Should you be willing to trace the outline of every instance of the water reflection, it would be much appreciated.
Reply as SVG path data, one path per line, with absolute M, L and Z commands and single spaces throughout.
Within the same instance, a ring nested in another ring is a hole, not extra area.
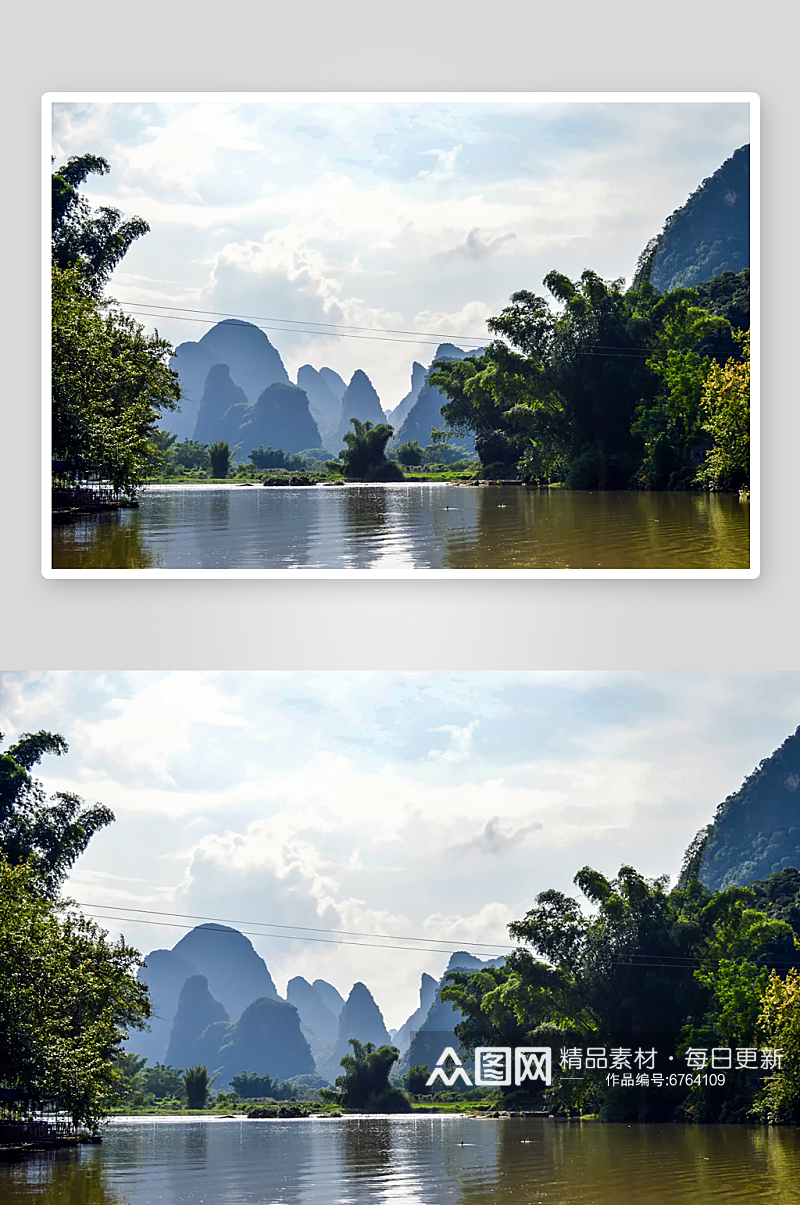
M 151 569 L 161 566 L 160 557 L 153 547 L 146 527 L 126 520 L 127 516 L 138 514 L 135 510 L 114 514 L 88 515 L 70 523 L 58 523 L 53 530 L 53 566 L 62 568 L 127 569 Z
M 0 1164 L 0 1199 L 5 1205 L 18 1202 L 39 1201 L 62 1205 L 129 1205 L 128 1201 L 115 1190 L 106 1168 L 98 1163 L 81 1159 L 83 1152 L 67 1151 L 54 1151 L 18 1164 L 6 1165 Z
M 0 1200 L 6 1205 L 37 1201 L 44 1205 L 301 1205 L 370 1205 L 390 1201 L 422 1205 L 615 1205 L 717 1205 L 800 1205 L 800 1136 L 797 1131 L 738 1126 L 610 1125 L 588 1122 L 556 1123 L 545 1119 L 497 1121 L 452 1117 L 419 1116 L 402 1118 L 352 1118 L 277 1122 L 136 1120 L 112 1124 L 102 1147 L 0 1168 Z
M 144 493 L 139 509 L 57 526 L 53 534 L 54 568 L 285 569 L 321 568 L 326 569 L 729 569 L 749 566 L 749 507 L 730 495 L 534 490 L 499 486 L 474 488 L 450 485 L 407 485 L 303 488 L 154 487 Z

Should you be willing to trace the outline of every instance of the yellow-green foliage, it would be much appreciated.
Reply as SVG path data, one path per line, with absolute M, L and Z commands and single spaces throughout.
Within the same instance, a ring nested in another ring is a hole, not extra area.
M 696 477 L 696 482 L 712 489 L 726 489 L 745 488 L 749 486 L 750 430 L 750 336 L 748 332 L 741 335 L 743 357 L 741 361 L 729 359 L 724 366 L 712 365 L 706 378 L 701 404 L 704 416 L 702 427 L 713 438 L 713 445 Z
M 763 998 L 759 1024 L 766 1047 L 782 1051 L 780 1068 L 771 1075 L 757 1102 L 757 1112 L 770 1123 L 800 1119 L 800 971 L 791 968 L 784 979 L 772 970 Z

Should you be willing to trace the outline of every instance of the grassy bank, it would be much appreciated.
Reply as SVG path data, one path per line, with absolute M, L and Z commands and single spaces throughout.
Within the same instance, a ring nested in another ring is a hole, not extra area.
M 148 477 L 145 484 L 150 485 L 220 485 L 257 486 L 262 485 L 343 484 L 350 480 L 355 483 L 355 479 L 349 479 L 340 473 L 287 470 L 277 469 L 246 476 L 229 476 L 225 478 L 215 478 L 208 475 L 183 474 L 185 475 L 161 474 Z M 474 470 L 445 470 L 440 471 L 404 470 L 404 480 L 409 483 L 457 483 L 468 484 L 477 483 L 478 478 Z

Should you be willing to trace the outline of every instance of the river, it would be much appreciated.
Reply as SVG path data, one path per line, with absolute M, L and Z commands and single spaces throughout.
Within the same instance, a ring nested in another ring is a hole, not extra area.
M 154 486 L 143 489 L 140 507 L 54 526 L 52 568 L 60 570 L 360 570 L 389 575 L 418 570 L 747 570 L 750 563 L 749 506 L 733 495 L 623 491 L 589 492 L 418 483 L 377 486 L 264 487 L 260 486 Z
M 396 1202 L 400 1205 L 628 1205 L 798 1205 L 800 1201 L 800 1133 L 796 1130 L 740 1126 L 624 1125 L 532 1119 L 484 1120 L 452 1116 L 269 1121 L 229 1120 L 116 1119 L 105 1131 L 103 1145 L 0 1167 L 0 1199 L 4 1205 L 200 1205 L 349 1205 Z

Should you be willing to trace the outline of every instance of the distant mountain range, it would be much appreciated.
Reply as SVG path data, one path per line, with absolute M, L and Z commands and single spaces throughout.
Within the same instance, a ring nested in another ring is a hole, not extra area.
M 426 1031 L 428 1044 L 458 1044 L 452 1032 L 460 1014 L 439 1000 L 440 982 L 423 973 L 420 988 L 420 1006 L 398 1031 L 388 1031 L 376 1001 L 365 983 L 355 983 L 345 1001 L 334 986 L 319 978 L 312 983 L 299 976 L 288 981 L 286 1001 L 279 997 L 268 968 L 247 937 L 229 926 L 205 924 L 193 929 L 170 950 L 156 950 L 147 955 L 138 977 L 148 984 L 153 1012 L 150 1031 L 130 1035 L 128 1050 L 146 1057 L 151 1064 L 160 1062 L 180 1068 L 200 1063 L 219 1076 L 218 1085 L 226 1089 L 231 1077 L 245 1071 L 282 1079 L 318 1074 L 331 1084 L 341 1072 L 340 1059 L 350 1051 L 349 1039 L 398 1046 L 406 1066 L 418 1031 Z M 475 969 L 488 964 L 464 952 L 452 955 L 447 969 Z M 413 1061 L 435 1061 L 443 1048 L 439 1045 L 429 1060 L 421 1045 Z
M 176 433 L 180 439 L 193 439 L 206 445 L 224 439 L 246 460 L 255 447 L 281 448 L 288 453 L 323 451 L 334 458 L 343 447 L 343 436 L 350 430 L 353 417 L 376 425 L 387 421 L 395 428 L 394 444 L 415 438 L 422 447 L 430 443 L 432 428 L 443 425 L 440 409 L 445 397 L 426 383 L 429 369 L 415 361 L 412 370 L 410 391 L 392 411 L 385 412 L 371 380 L 363 370 L 357 369 L 347 384 L 333 369 L 305 364 L 298 371 L 296 384 L 291 382 L 280 355 L 261 328 L 247 322 L 229 319 L 217 323 L 198 341 L 180 343 L 170 363 L 180 376 L 182 395 L 179 411 L 162 416 L 161 426 Z M 434 358 L 459 359 L 469 354 L 447 342 L 439 347 Z

